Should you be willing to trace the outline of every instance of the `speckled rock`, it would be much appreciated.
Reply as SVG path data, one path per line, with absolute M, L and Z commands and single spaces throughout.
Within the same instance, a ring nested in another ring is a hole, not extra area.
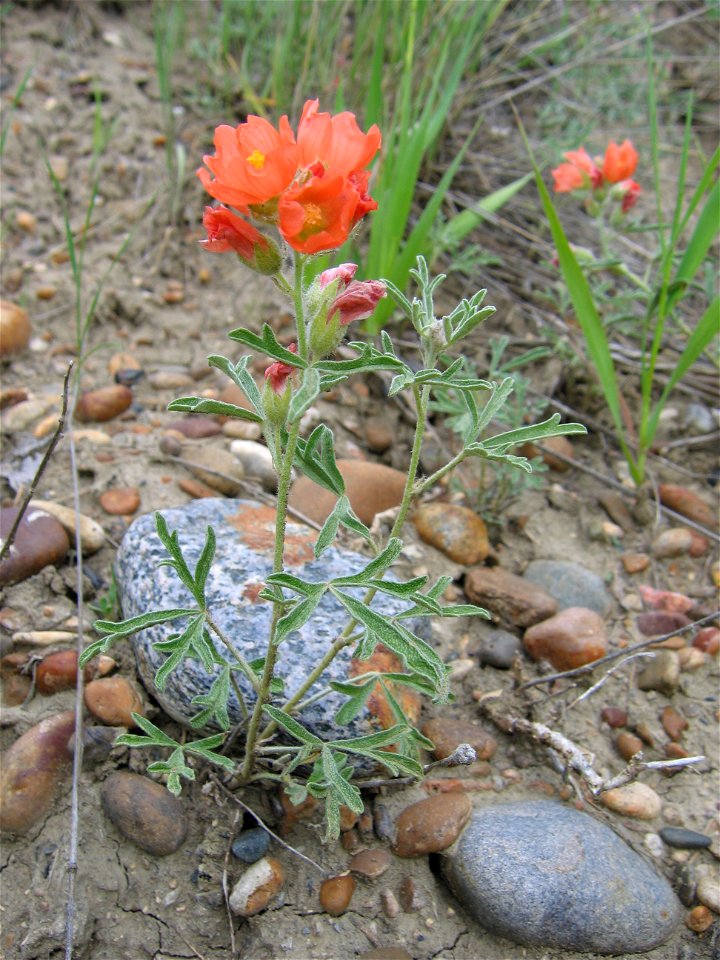
M 57 564 L 64 559 L 69 549 L 69 539 L 62 525 L 53 517 L 33 506 L 29 506 L 20 523 L 14 540 L 7 554 L 0 564 L 0 586 L 22 581 L 42 570 L 45 566 Z M 8 536 L 19 511 L 16 507 L 0 508 L 0 537 L 4 538 Z
M 421 505 L 415 512 L 413 520 L 420 536 L 423 540 L 447 555 L 454 562 L 469 566 L 481 563 L 487 556 L 490 550 L 487 529 L 483 520 L 469 508 L 449 503 L 430 503 Z
M 504 626 L 528 627 L 553 615 L 557 609 L 557 603 L 546 591 L 525 579 L 514 575 L 500 566 L 489 568 L 479 567 L 469 571 L 465 578 L 464 589 L 471 602 L 487 609 Z
M 524 573 L 524 578 L 539 586 L 557 601 L 559 611 L 572 607 L 583 607 L 594 611 L 603 618 L 610 611 L 611 599 L 600 576 L 576 563 L 552 560 L 538 560 L 530 563 Z
M 366 524 L 371 524 L 375 515 L 400 504 L 405 483 L 405 474 L 381 464 L 358 460 L 340 460 L 336 463 L 345 482 L 346 493 L 357 516 Z M 337 502 L 337 496 L 316 484 L 307 477 L 303 475 L 292 486 L 289 500 L 290 506 L 321 525 L 326 520 Z
M 220 629 L 233 638 L 248 661 L 264 655 L 273 608 L 257 596 L 272 568 L 275 513 L 270 507 L 244 500 L 203 499 L 163 513 L 170 530 L 175 530 L 191 569 L 199 558 L 208 524 L 214 527 L 218 545 L 207 588 L 209 603 Z M 116 573 L 124 616 L 132 617 L 150 609 L 187 606 L 191 598 L 171 568 L 157 566 L 167 555 L 155 533 L 154 514 L 138 518 L 127 530 L 116 559 Z M 153 677 L 167 656 L 152 646 L 178 631 L 177 622 L 150 628 L 132 637 L 140 677 L 169 715 L 187 726 L 198 709 L 189 705 L 194 696 L 207 695 L 218 671 L 208 676 L 198 661 L 191 658 L 169 676 L 163 692 L 154 689 Z M 309 621 L 298 632 L 290 634 L 281 645 L 278 672 L 285 682 L 286 694 L 293 694 L 347 622 L 343 607 L 332 596 L 326 595 Z M 317 582 L 357 573 L 369 559 L 353 552 L 331 547 L 316 561 L 313 552 L 315 532 L 300 524 L 290 523 L 287 529 L 285 567 L 298 576 Z M 329 740 L 372 732 L 367 711 L 341 731 L 332 718 L 346 699 L 335 692 L 302 713 L 302 720 L 316 735 Z M 356 667 L 348 647 L 335 660 L 324 678 L 344 681 Z M 406 608 L 404 602 L 378 594 L 372 607 L 388 617 Z M 248 681 L 239 672 L 236 679 L 248 703 L 255 699 Z M 228 705 L 231 722 L 238 722 L 242 715 L 233 691 Z M 233 664 L 233 658 L 218 641 L 217 652 Z M 398 659 L 384 669 L 400 669 Z M 427 621 L 419 621 L 418 629 L 426 628 Z
M 454 842 L 472 814 L 472 804 L 468 796 L 462 793 L 450 793 L 443 795 L 439 794 L 411 805 L 403 810 L 396 820 L 396 836 L 393 846 L 395 853 L 402 857 L 415 857 L 444 850 Z
M 230 909 L 234 914 L 244 917 L 250 917 L 265 909 L 282 888 L 285 880 L 285 872 L 281 863 L 273 858 L 263 858 L 249 867 L 235 885 L 230 895 L 229 900 Z
M 156 856 L 165 856 L 177 851 L 187 836 L 188 824 L 182 801 L 171 794 L 164 785 L 137 774 L 123 771 L 111 775 L 102 785 L 101 794 L 102 804 L 106 814 L 121 833 L 142 849 Z
M 629 954 L 646 952 L 667 940 L 680 920 L 680 907 L 669 885 L 609 828 L 588 815 L 548 800 L 492 805 L 476 811 L 458 842 L 441 856 L 442 872 L 459 900 L 484 929 L 521 944 L 604 954 Z
M 523 641 L 527 650 L 534 659 L 548 659 L 557 670 L 567 670 L 576 668 L 599 659 L 607 653 L 607 638 L 602 618 L 594 611 L 579 607 L 571 607 L 531 627 L 525 632 Z

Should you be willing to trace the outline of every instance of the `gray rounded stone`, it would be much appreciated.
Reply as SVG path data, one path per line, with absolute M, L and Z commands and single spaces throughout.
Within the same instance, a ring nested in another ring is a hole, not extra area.
M 590 609 L 604 617 L 608 614 L 611 606 L 611 600 L 601 577 L 578 564 L 564 561 L 538 560 L 530 563 L 524 573 L 524 577 L 544 590 L 557 601 L 559 611 L 573 607 L 582 607 Z
M 514 656 L 522 651 L 522 644 L 519 638 L 506 630 L 494 628 L 488 625 L 482 625 L 480 643 L 478 651 L 478 657 L 481 663 L 486 664 L 495 668 L 506 670 L 511 668 Z
M 630 954 L 646 952 L 667 940 L 680 918 L 680 906 L 669 884 L 610 829 L 589 815 L 551 801 L 530 801 L 496 805 L 477 810 L 457 843 L 441 855 L 442 872 L 453 891 L 475 919 L 490 932 L 521 944 L 605 954 Z
M 180 508 L 161 511 L 170 532 L 176 531 L 188 567 L 193 570 L 202 550 L 208 525 L 213 526 L 218 544 L 206 588 L 207 604 L 218 627 L 248 662 L 265 655 L 273 605 L 257 596 L 273 566 L 272 510 L 252 501 L 208 498 L 191 502 Z M 147 514 L 134 521 L 125 534 L 116 561 L 116 576 L 124 617 L 130 618 L 155 609 L 190 608 L 197 606 L 171 566 L 162 565 L 168 556 L 156 533 L 155 515 Z M 207 695 L 221 669 L 219 665 L 208 675 L 199 659 L 188 658 L 169 675 L 162 691 L 155 689 L 154 676 L 169 654 L 153 646 L 184 629 L 186 620 L 177 620 L 147 628 L 132 637 L 139 673 L 148 690 L 170 716 L 185 725 L 203 708 L 190 702 L 194 697 Z M 326 593 L 310 619 L 297 631 L 288 635 L 279 648 L 276 674 L 285 682 L 282 702 L 298 689 L 349 620 L 346 611 L 332 595 Z M 292 522 L 287 525 L 286 571 L 313 583 L 358 573 L 371 559 L 351 551 L 329 547 L 317 561 L 313 556 L 314 530 Z M 343 728 L 335 724 L 334 716 L 347 699 L 334 691 L 299 715 L 305 725 L 324 741 L 373 732 L 367 711 Z M 326 670 L 321 682 L 346 680 L 354 647 L 345 647 Z M 372 607 L 387 618 L 408 608 L 408 603 L 377 593 Z M 233 674 L 249 708 L 256 698 L 249 682 L 238 670 Z M 235 692 L 231 689 L 228 710 L 231 723 L 238 723 L 243 717 Z M 212 636 L 217 653 L 230 664 L 237 663 L 225 646 Z M 419 633 L 417 621 L 405 620 L 403 624 Z M 364 590 L 348 588 L 347 592 L 361 598 Z

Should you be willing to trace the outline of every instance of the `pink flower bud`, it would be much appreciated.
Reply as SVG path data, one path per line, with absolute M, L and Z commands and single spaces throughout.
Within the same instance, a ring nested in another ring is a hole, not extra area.
M 206 207 L 203 216 L 203 224 L 207 232 L 207 239 L 200 242 L 208 251 L 218 253 L 234 251 L 246 265 L 262 273 L 273 275 L 278 272 L 281 262 L 276 246 L 253 226 L 245 220 L 224 207 Z
M 328 322 L 332 321 L 337 313 L 340 325 L 345 326 L 354 321 L 368 318 L 373 312 L 379 301 L 386 296 L 386 287 L 381 281 L 371 280 L 367 281 L 352 281 L 345 290 L 337 295 L 330 306 L 327 315 Z
M 281 361 L 274 361 L 265 371 L 265 379 L 273 391 L 279 395 L 285 391 L 289 377 L 293 374 L 295 368 Z M 297 353 L 297 345 L 293 344 L 288 348 L 292 353 Z
M 358 268 L 357 264 L 351 263 L 344 263 L 336 267 L 325 270 L 319 275 L 318 279 L 320 288 L 323 289 L 335 280 L 339 280 L 343 288 L 348 286 L 353 279 Z
M 623 214 L 627 213 L 632 207 L 634 207 L 641 192 L 641 188 L 639 184 L 631 179 L 620 182 L 617 186 L 623 189 L 621 208 Z

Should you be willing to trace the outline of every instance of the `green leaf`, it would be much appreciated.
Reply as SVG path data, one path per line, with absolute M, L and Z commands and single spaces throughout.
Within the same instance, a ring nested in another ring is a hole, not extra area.
M 335 538 L 342 519 L 346 513 L 350 506 L 349 498 L 343 494 L 337 501 L 332 511 L 328 516 L 319 533 L 314 548 L 314 557 L 319 558 L 324 551 L 329 547 Z
M 181 634 L 173 636 L 163 641 L 154 642 L 152 647 L 160 652 L 171 651 L 170 655 L 157 670 L 154 680 L 155 686 L 162 691 L 165 686 L 168 677 L 190 654 L 192 648 L 197 649 L 196 643 L 202 643 L 202 634 L 205 621 L 204 613 L 190 619 L 188 624 Z M 209 668 L 212 669 L 212 661 Z
M 392 537 L 384 548 L 374 559 L 370 561 L 364 569 L 357 574 L 348 577 L 338 578 L 330 582 L 336 586 L 362 586 L 368 583 L 371 579 L 384 573 L 395 561 L 402 551 L 403 543 L 398 537 Z
M 354 813 L 361 814 L 365 807 L 359 789 L 345 779 L 336 764 L 333 752 L 326 744 L 322 746 L 322 757 L 323 771 L 329 788 L 335 795 L 339 803 L 346 806 Z
M 263 418 L 264 414 L 261 394 L 252 376 L 247 369 L 251 356 L 245 356 L 235 365 L 228 359 L 219 355 L 209 355 L 208 360 L 209 366 L 219 369 L 229 377 L 244 393 L 258 414 Z
M 206 532 L 206 539 L 202 551 L 195 568 L 194 578 L 199 594 L 204 598 L 206 582 L 214 558 L 216 546 L 216 539 L 214 531 L 212 527 L 208 526 Z
M 81 668 L 98 654 L 106 652 L 115 641 L 154 625 L 197 613 L 197 609 L 178 608 L 164 611 L 155 611 L 137 616 L 124 621 L 117 622 L 105 620 L 96 620 L 93 626 L 96 631 L 108 635 L 92 642 L 82 653 L 79 660 Z
M 399 656 L 408 668 L 433 682 L 439 698 L 445 700 L 449 692 L 448 668 L 444 665 L 434 650 L 426 643 L 399 624 L 387 619 L 368 607 L 363 602 L 331 587 L 331 591 L 345 607 L 354 619 L 361 623 L 388 648 Z
M 367 582 L 369 586 L 394 597 L 402 598 L 415 599 L 415 595 L 421 588 L 425 586 L 428 580 L 428 575 L 413 578 L 409 581 L 400 582 L 377 579 L 372 579 Z
M 319 395 L 321 386 L 321 379 L 318 370 L 309 366 L 303 373 L 302 381 L 299 388 L 293 392 L 288 415 L 288 422 L 292 424 L 299 421 Z
M 202 603 L 202 599 L 198 594 L 195 582 L 184 558 L 179 542 L 178 531 L 170 533 L 165 519 L 160 513 L 156 511 L 155 518 L 157 535 L 170 555 L 170 559 L 159 562 L 161 566 L 170 566 L 174 568 L 179 578 L 198 603 Z
M 326 584 L 321 584 L 316 592 L 295 603 L 288 613 L 279 620 L 276 628 L 275 643 L 278 644 L 294 631 L 299 630 L 310 618 L 321 600 L 326 588 Z
M 224 666 L 213 683 L 208 694 L 194 696 L 191 701 L 192 706 L 201 706 L 205 708 L 192 718 L 190 723 L 193 728 L 201 727 L 214 719 L 222 729 L 226 730 L 230 728 L 230 722 L 227 709 L 230 692 L 230 681 L 231 671 L 229 666 Z
M 262 708 L 274 722 L 301 743 L 313 746 L 322 746 L 322 741 L 307 730 L 302 724 L 279 709 L 270 705 L 265 704 Z
M 234 404 L 211 399 L 195 397 L 181 397 L 171 402 L 166 409 L 170 411 L 175 411 L 213 415 L 219 415 L 254 422 L 262 422 L 262 417 L 252 411 Z
M 587 429 L 580 423 L 560 423 L 560 413 L 555 413 L 545 421 L 513 430 L 507 431 L 482 441 L 480 445 L 484 451 L 498 451 L 503 452 L 511 447 L 528 442 L 541 441 L 549 437 L 568 435 L 587 434 Z
M 299 594 L 306 596 L 314 595 L 318 590 L 328 586 L 324 583 L 316 583 L 304 580 L 294 575 L 284 572 L 276 574 L 271 574 L 266 579 L 266 583 L 274 586 L 278 586 L 289 589 Z
M 230 758 L 214 752 L 214 748 L 221 745 L 225 739 L 225 734 L 216 734 L 198 741 L 190 742 L 185 745 L 185 751 L 199 756 L 206 760 L 231 772 L 235 771 L 235 762 Z
M 337 712 L 335 718 L 337 724 L 344 726 L 350 723 L 361 711 L 370 697 L 377 682 L 375 677 L 360 685 L 330 681 L 328 686 L 350 698 Z
M 324 424 L 319 424 L 306 440 L 298 439 L 297 446 L 296 460 L 299 467 L 305 475 L 315 482 L 339 496 L 345 494 L 345 484 L 336 463 L 334 447 L 334 437 L 332 431 Z
M 439 237 L 440 248 L 454 247 L 458 244 L 484 221 L 488 219 L 518 193 L 529 181 L 532 177 L 533 173 L 529 173 L 500 188 L 464 210 L 450 218 L 445 224 L 440 232 Z
M 368 756 L 382 764 L 389 769 L 392 774 L 397 775 L 401 773 L 414 777 L 419 780 L 423 778 L 424 772 L 422 765 L 416 760 L 399 753 L 379 750 L 369 752 Z
M 264 671 L 266 659 L 265 657 L 260 657 L 250 661 L 249 666 L 258 680 L 260 680 Z M 281 677 L 275 676 L 270 681 L 270 686 L 269 688 L 271 695 L 280 695 L 284 693 L 285 686 L 285 682 Z
M 142 736 L 131 734 L 122 734 L 116 738 L 115 743 L 119 745 L 136 746 L 152 746 L 168 747 L 175 749 L 178 745 L 176 742 L 146 718 L 141 715 L 133 712 L 131 715 L 135 725 L 144 731 L 147 736 Z
M 382 353 L 370 344 L 358 342 L 351 342 L 346 346 L 359 352 L 359 356 L 349 360 L 318 360 L 314 365 L 319 371 L 331 374 L 339 374 L 369 372 L 377 370 L 399 370 L 411 372 L 409 367 L 392 353 Z
M 280 345 L 270 327 L 266 322 L 263 326 L 260 337 L 245 328 L 239 328 L 230 332 L 228 337 L 267 355 L 273 359 L 285 363 L 294 368 L 304 369 L 308 366 L 307 361 L 303 358 Z
M 333 748 L 353 753 L 362 753 L 366 750 L 380 748 L 394 743 L 409 730 L 408 722 L 401 722 L 383 730 L 379 730 L 369 735 L 348 739 L 333 740 Z

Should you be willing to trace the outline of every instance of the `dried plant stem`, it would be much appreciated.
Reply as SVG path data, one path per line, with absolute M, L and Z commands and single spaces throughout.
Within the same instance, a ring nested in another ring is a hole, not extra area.
M 42 476 L 63 433 L 68 405 L 68 388 L 70 375 L 73 368 L 73 361 L 71 361 L 64 376 L 62 392 L 62 406 L 59 418 L 55 430 L 38 467 L 24 495 L 17 515 L 7 536 L 0 546 L 0 563 L 10 550 L 20 524 L 30 501 L 33 497 Z
M 527 720 L 523 718 L 496 714 L 487 703 L 482 709 L 498 728 L 509 734 L 521 733 L 557 754 L 564 760 L 567 769 L 575 772 L 584 780 L 593 796 L 636 780 L 640 773 L 646 769 L 675 769 L 699 763 L 705 760 L 704 755 L 665 761 L 644 762 L 641 753 L 636 754 L 622 772 L 610 778 L 603 778 L 592 768 L 593 757 L 583 750 L 567 737 L 541 723 Z
M 231 830 L 224 858 L 222 878 L 222 888 L 228 923 L 229 930 L 232 960 L 237 960 L 237 949 L 235 939 L 234 926 L 231 908 L 230 907 L 228 885 L 228 866 L 230 854 L 235 834 L 240 817 L 240 812 L 236 811 Z

